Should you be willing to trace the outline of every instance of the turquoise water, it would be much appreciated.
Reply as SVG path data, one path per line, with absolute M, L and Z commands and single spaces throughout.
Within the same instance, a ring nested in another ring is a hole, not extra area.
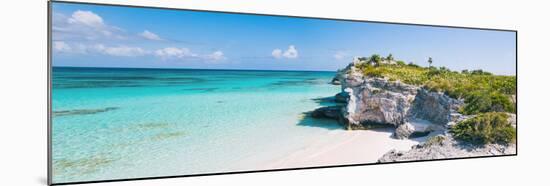
M 52 105 L 53 109 L 52 139 L 53 149 L 53 183 L 161 176 L 167 176 L 238 171 L 256 170 L 275 158 L 285 155 L 324 135 L 329 130 L 338 128 L 333 121 L 321 121 L 305 118 L 303 113 L 327 104 L 314 99 L 332 96 L 339 91 L 339 87 L 328 84 L 335 72 L 268 71 L 144 69 L 88 68 L 53 67 Z

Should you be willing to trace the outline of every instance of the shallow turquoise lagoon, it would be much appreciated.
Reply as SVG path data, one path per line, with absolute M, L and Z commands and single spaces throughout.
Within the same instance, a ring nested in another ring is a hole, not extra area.
M 335 72 L 273 71 L 155 69 L 80 68 L 53 67 L 52 105 L 53 109 L 52 139 L 53 147 L 53 174 L 55 183 L 144 177 L 165 176 L 255 170 L 272 160 L 299 149 L 316 138 L 322 137 L 329 130 L 340 129 L 333 121 L 314 120 L 304 117 L 303 113 L 327 104 L 314 99 L 332 96 L 339 91 L 339 87 L 328 84 Z

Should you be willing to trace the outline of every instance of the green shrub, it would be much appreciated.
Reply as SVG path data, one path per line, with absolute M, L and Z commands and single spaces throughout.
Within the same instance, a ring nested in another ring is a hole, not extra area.
M 492 73 L 484 71 L 480 69 L 476 70 L 471 71 L 471 74 L 474 75 L 492 75 Z
M 491 112 L 478 115 L 473 118 L 468 119 L 461 122 L 452 127 L 450 131 L 454 138 L 475 144 L 479 145 L 484 144 L 496 143 L 503 144 L 515 143 L 516 132 L 514 128 L 509 124 L 507 114 L 500 112 Z
M 514 106 L 509 97 L 503 94 L 498 92 L 493 92 L 489 93 L 487 92 L 477 91 L 468 94 L 465 100 L 466 104 L 461 110 L 462 113 L 468 115 L 487 112 L 515 112 Z
M 415 67 L 420 68 L 420 66 L 412 62 L 409 62 L 408 65 L 410 67 Z
M 400 60 L 395 63 L 400 66 L 404 66 L 407 64 L 403 61 Z

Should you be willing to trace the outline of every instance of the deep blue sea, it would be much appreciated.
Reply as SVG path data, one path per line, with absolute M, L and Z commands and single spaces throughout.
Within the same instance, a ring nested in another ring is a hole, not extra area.
M 303 113 L 330 103 L 323 102 L 317 99 L 332 96 L 338 92 L 341 87 L 328 84 L 335 72 L 275 71 L 230 70 L 150 69 L 93 68 L 53 67 L 52 91 L 53 123 L 52 135 L 53 151 L 53 183 L 66 182 L 194 174 L 254 170 L 266 163 L 299 148 L 321 136 L 333 127 L 337 127 L 333 121 L 319 121 L 304 117 Z

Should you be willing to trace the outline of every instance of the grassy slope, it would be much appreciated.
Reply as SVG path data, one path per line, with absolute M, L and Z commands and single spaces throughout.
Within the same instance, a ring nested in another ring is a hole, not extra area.
M 392 81 L 399 80 L 404 83 L 422 86 L 432 91 L 443 92 L 451 97 L 459 99 L 464 97 L 466 104 L 461 111 L 463 114 L 473 114 L 496 111 L 499 112 L 515 112 L 515 106 L 512 101 L 512 96 L 516 94 L 516 76 L 510 76 L 493 75 L 489 73 L 480 71 L 473 72 L 459 72 L 451 71 L 443 67 L 438 68 L 432 67 L 430 68 L 413 65 L 387 65 L 383 64 L 377 65 L 371 65 L 367 63 L 363 63 L 357 66 L 365 75 L 373 77 L 385 77 Z

